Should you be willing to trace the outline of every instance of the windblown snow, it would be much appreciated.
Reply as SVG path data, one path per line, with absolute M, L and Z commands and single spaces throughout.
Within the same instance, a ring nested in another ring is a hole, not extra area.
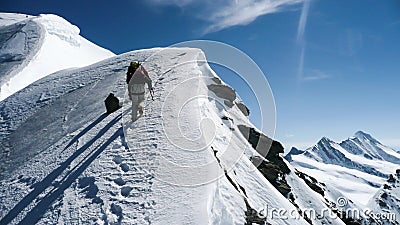
M 37 80 L 57 71 L 74 67 L 79 67 L 86 66 L 115 55 L 113 53 L 92 43 L 79 35 L 80 31 L 78 27 L 58 16 L 49 14 L 45 14 L 38 16 L 31 16 L 19 14 L 5 13 L 0 13 L 0 101 L 27 86 Z

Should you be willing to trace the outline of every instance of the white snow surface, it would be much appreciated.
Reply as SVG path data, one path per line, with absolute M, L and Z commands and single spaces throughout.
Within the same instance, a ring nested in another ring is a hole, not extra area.
M 37 16 L 30 16 L 21 14 L 5 13 L 0 13 L 0 31 L 5 38 L 0 38 L 0 63 L 5 64 L 11 61 L 15 64 L 12 69 L 0 66 L 0 101 L 1 101 L 37 80 L 57 71 L 74 67 L 83 67 L 113 56 L 112 52 L 98 46 L 79 35 L 80 31 L 78 27 L 58 16 L 50 14 L 44 14 Z
M 111 58 L 83 68 L 59 71 L 37 81 L 0 103 L 0 121 L 1 178 L 0 185 L 0 224 L 200 224 L 245 224 L 246 201 L 253 210 L 260 210 L 264 207 L 296 211 L 295 207 L 269 183 L 250 161 L 248 157 L 256 153 L 237 128 L 238 124 L 254 127 L 235 105 L 230 108 L 224 105 L 224 101 L 208 90 L 207 85 L 213 82 L 211 78 L 217 76 L 205 62 L 205 55 L 201 50 L 186 48 L 152 49 L 135 51 Z M 126 89 L 125 72 L 131 60 L 145 61 L 144 65 L 153 80 L 155 94 L 153 102 L 147 92 L 144 104 L 144 114 L 134 123 L 130 123 L 130 105 L 125 96 Z M 106 115 L 103 101 L 111 91 L 123 102 L 123 107 L 110 115 Z M 268 219 L 269 224 L 308 224 L 303 218 Z M 222 120 L 222 116 L 227 116 L 233 120 Z
M 400 166 L 400 158 L 398 158 L 398 153 L 374 139 L 369 135 L 359 131 L 353 136 L 339 144 L 324 137 L 316 145 L 305 150 L 303 153 L 290 156 L 292 165 L 297 169 L 315 178 L 319 181 L 325 183 L 330 190 L 342 193 L 345 198 L 354 202 L 360 208 L 365 208 L 370 200 L 384 183 L 388 176 L 394 173 Z M 336 199 L 328 199 L 332 201 L 336 201 Z

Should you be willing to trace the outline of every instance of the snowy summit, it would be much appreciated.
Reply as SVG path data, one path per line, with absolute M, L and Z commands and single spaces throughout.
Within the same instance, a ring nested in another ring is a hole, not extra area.
M 38 16 L 31 16 L 20 14 L 4 13 L 0 13 L 0 31 L 1 35 L 0 42 L 0 101 L 6 98 L 37 80 L 57 71 L 74 67 L 83 67 L 113 56 L 113 53 L 92 43 L 79 35 L 80 31 L 78 27 L 58 16 L 49 14 L 45 14 Z

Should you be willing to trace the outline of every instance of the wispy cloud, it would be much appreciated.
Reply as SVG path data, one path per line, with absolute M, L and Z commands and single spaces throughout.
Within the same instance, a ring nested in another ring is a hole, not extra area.
M 257 0 L 259 1 L 251 0 L 245 0 L 243 1 L 232 1 L 226 6 L 221 8 L 213 13 L 209 19 L 212 23 L 206 30 L 205 33 L 213 32 L 225 29 L 233 26 L 242 25 L 246 25 L 254 21 L 259 17 L 264 15 L 278 12 L 283 11 L 288 7 L 302 2 L 304 0 Z
M 310 5 L 311 0 L 304 0 L 302 9 L 299 21 L 297 32 L 297 41 L 301 49 L 298 70 L 298 76 L 299 80 L 305 79 L 303 78 L 304 64 L 305 57 L 306 41 L 304 37 L 307 21 Z
M 329 78 L 330 76 L 326 73 L 322 71 L 315 69 L 313 70 L 311 70 L 311 71 L 308 75 L 304 76 L 302 76 L 302 80 L 307 81 L 311 81 L 325 79 Z
M 299 21 L 297 33 L 297 41 L 300 42 L 304 42 L 304 34 L 307 22 L 308 15 L 309 11 L 310 5 L 311 0 L 304 0 L 304 1 L 301 14 Z
M 193 0 L 150 0 L 150 3 L 162 5 L 176 5 L 182 7 L 194 4 L 198 4 L 198 7 L 205 10 L 198 11 L 196 16 L 208 22 L 210 24 L 204 30 L 203 34 L 219 31 L 230 27 L 249 24 L 254 21 L 259 17 L 268 14 L 275 13 L 287 10 L 291 6 L 298 4 L 305 0 L 222 0 L 218 1 L 210 0 L 205 0 L 201 2 Z
M 287 138 L 292 138 L 296 135 L 290 134 L 285 134 L 284 137 Z

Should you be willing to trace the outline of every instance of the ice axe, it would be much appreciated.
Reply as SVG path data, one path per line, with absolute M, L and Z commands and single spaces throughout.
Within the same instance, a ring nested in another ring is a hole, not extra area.
M 154 96 L 153 98 L 154 90 L 152 89 L 150 89 L 150 93 L 152 100 L 153 102 L 154 100 Z

